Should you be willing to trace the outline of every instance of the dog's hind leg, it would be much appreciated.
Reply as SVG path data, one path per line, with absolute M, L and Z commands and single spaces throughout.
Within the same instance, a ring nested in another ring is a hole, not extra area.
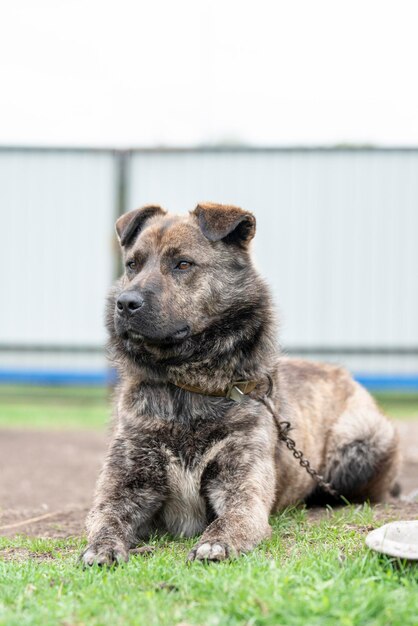
M 373 502 L 384 500 L 389 494 L 393 496 L 398 488 L 396 481 L 399 465 L 399 449 L 397 433 L 392 423 L 381 414 L 373 399 L 364 388 L 356 384 L 354 393 L 349 400 L 347 408 L 334 424 L 329 435 L 325 465 L 323 472 L 326 480 L 330 482 L 336 491 L 349 501 L 356 502 L 369 500 Z M 318 488 L 307 500 L 308 504 L 329 502 L 333 500 Z

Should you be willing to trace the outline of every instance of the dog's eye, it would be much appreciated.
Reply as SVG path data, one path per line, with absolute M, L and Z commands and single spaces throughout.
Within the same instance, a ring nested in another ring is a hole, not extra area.
M 184 261 L 181 261 L 177 264 L 175 269 L 177 269 L 183 271 L 189 269 L 193 265 L 191 262 L 182 260 Z
M 137 264 L 136 261 L 132 260 L 133 261 L 129 261 L 126 265 L 127 268 L 131 270 L 135 270 L 137 268 Z

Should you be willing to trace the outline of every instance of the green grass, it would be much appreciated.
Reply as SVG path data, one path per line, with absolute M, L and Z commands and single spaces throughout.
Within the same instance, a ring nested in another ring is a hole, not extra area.
M 386 414 L 392 417 L 401 419 L 418 418 L 418 392 L 381 392 L 379 393 L 375 393 L 374 396 L 380 406 Z
M 0 386 L 0 427 L 19 427 L 63 429 L 68 428 L 103 428 L 109 420 L 111 408 L 111 393 L 104 387 L 48 387 L 26 386 Z
M 76 428 L 100 428 L 106 425 L 108 415 L 108 411 L 105 405 L 89 405 L 87 406 L 67 405 L 59 403 L 55 404 L 49 403 L 46 405 L 42 404 L 38 405 L 34 403 L 0 403 L 0 427 L 18 427 L 41 428 L 55 429 Z
M 288 511 L 273 520 L 273 538 L 250 554 L 234 561 L 208 565 L 197 563 L 187 566 L 184 561 L 193 541 L 164 538 L 152 542 L 157 548 L 150 556 L 134 556 L 128 564 L 110 570 L 95 568 L 85 571 L 75 564 L 83 544 L 82 540 L 32 540 L 23 537 L 10 540 L 0 539 L 0 555 L 8 550 L 8 560 L 0 561 L 0 625 L 11 626 L 39 625 L 88 626 L 126 625 L 171 626 L 176 624 L 221 625 L 370 626 L 410 626 L 418 623 L 418 566 L 384 557 L 370 551 L 364 545 L 364 530 L 373 523 L 373 514 L 368 505 L 360 508 L 350 507 L 330 514 L 318 523 L 308 522 L 304 509 Z
M 43 428 L 97 428 L 104 427 L 109 418 L 111 407 L 111 392 L 103 387 L 47 387 L 25 386 L 0 386 L 0 427 L 20 427 Z M 396 394 L 386 393 L 375 394 L 379 404 L 388 415 L 397 418 L 409 418 L 418 417 L 418 393 L 402 393 Z

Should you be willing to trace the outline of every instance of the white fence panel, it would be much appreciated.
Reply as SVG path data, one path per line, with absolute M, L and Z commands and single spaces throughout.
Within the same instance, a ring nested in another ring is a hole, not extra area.
M 210 200 L 239 205 L 255 212 L 259 227 L 254 245 L 257 264 L 271 285 L 280 310 L 282 344 L 291 349 L 346 363 L 355 371 L 402 373 L 418 374 L 418 150 L 159 150 L 140 150 L 118 156 L 117 151 L 71 150 L 1 149 L 0 154 L 0 285 L 2 301 L 0 309 L 0 346 L 3 371 L 21 368 L 96 372 L 98 381 L 104 369 L 103 347 L 106 336 L 103 320 L 105 297 L 115 271 L 114 224 L 116 205 L 125 200 L 126 211 L 146 203 L 158 203 L 175 212 L 191 211 L 198 201 Z
M 135 153 L 131 161 L 129 208 L 152 202 L 161 204 L 171 211 L 182 212 L 192 209 L 198 201 L 209 200 L 236 204 L 255 212 L 258 222 L 255 251 L 260 270 L 269 280 L 281 310 L 282 339 L 285 346 L 335 348 L 342 347 L 361 348 L 418 346 L 418 153 L 405 151 L 172 151 Z
M 0 262 L 2 302 L 0 309 L 0 344 L 73 345 L 102 345 L 105 339 L 103 316 L 105 296 L 113 275 L 113 224 L 115 212 L 115 196 L 114 163 L 112 153 L 60 151 L 0 151 L 0 206 L 2 227 L 1 231 Z

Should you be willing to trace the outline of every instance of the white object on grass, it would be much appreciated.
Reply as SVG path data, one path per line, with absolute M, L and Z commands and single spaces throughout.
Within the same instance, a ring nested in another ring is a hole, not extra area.
M 388 555 L 409 560 L 418 560 L 418 520 L 414 521 L 408 521 L 392 522 L 374 530 L 367 535 L 366 539 L 366 543 L 369 548 Z

